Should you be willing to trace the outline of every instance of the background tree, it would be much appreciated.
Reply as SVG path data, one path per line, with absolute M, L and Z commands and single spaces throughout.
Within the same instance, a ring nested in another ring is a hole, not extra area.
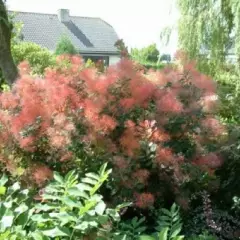
M 70 39 L 66 36 L 62 36 L 56 47 L 56 50 L 55 51 L 56 55 L 69 54 L 71 55 L 78 54 L 78 51 L 77 50 L 72 43 Z
M 129 55 L 128 48 L 125 43 L 123 39 L 118 39 L 120 40 L 117 40 L 114 46 L 117 48 L 120 54 L 121 58 L 129 58 Z
M 225 58 L 228 53 L 229 49 L 235 46 L 236 52 L 239 57 L 240 51 L 240 0 L 203 0 L 199 1 L 185 0 L 178 0 L 178 5 L 180 12 L 180 18 L 178 30 L 179 34 L 179 40 L 180 46 L 183 50 L 187 51 L 191 58 L 197 59 L 201 59 L 203 54 L 206 54 L 211 63 L 218 66 L 225 62 Z
M 152 44 L 148 46 L 141 49 L 139 49 L 135 48 L 131 50 L 131 55 L 132 59 L 136 60 L 140 62 L 148 61 L 151 62 L 157 62 L 159 54 L 159 52 L 156 46 L 156 44 Z
M 2 71 L 3 75 L 7 82 L 11 85 L 16 79 L 18 75 L 17 67 L 14 63 L 13 58 L 11 54 L 11 42 L 12 24 L 9 20 L 4 0 L 0 0 L 0 67 Z

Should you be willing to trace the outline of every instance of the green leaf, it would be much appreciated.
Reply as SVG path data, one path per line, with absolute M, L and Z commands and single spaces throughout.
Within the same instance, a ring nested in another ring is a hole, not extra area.
M 33 215 L 34 209 L 31 209 L 31 210 L 23 212 L 24 213 L 19 214 L 19 215 L 16 220 L 16 225 L 20 225 L 24 228 L 27 224 L 31 216 Z
M 89 191 L 89 193 L 92 189 L 92 187 L 88 185 L 83 183 L 80 183 L 75 186 L 76 187 L 81 191 Z
M 177 209 L 177 205 L 174 203 L 171 208 L 170 210 L 173 215 Z
M 98 181 L 100 180 L 100 178 L 97 174 L 93 173 L 89 173 L 85 174 L 86 176 L 87 177 L 92 178 Z
M 130 206 L 133 204 L 131 202 L 128 202 L 121 204 L 116 207 L 116 210 L 119 211 L 123 208 L 125 208 Z
M 168 234 L 169 228 L 164 228 L 159 234 L 159 240 L 167 240 L 168 238 Z
M 8 228 L 12 226 L 14 220 L 14 216 L 13 214 L 11 215 L 7 215 L 2 217 L 0 221 L 0 228 L 3 232 L 4 231 Z
M 68 172 L 66 176 L 65 177 L 65 181 L 68 182 L 73 182 L 77 180 L 78 179 L 78 175 L 77 175 L 75 170 L 71 170 L 73 171 Z
M 49 204 L 39 204 L 34 207 L 39 211 L 43 211 L 44 212 L 52 210 L 55 210 L 60 208 L 60 206 L 56 204 L 52 204 L 48 203 Z
M 5 185 L 7 183 L 8 179 L 6 175 L 4 174 L 3 174 L 0 180 L 0 185 L 1 187 Z
M 0 195 L 5 195 L 6 191 L 6 187 L 2 186 L 0 186 Z
M 17 182 L 15 183 L 10 187 L 8 189 L 7 194 L 10 195 L 11 195 L 17 191 L 20 190 L 20 184 Z
M 155 238 L 151 236 L 145 235 L 143 235 L 139 237 L 139 240 L 155 240 Z
M 104 215 L 100 215 L 102 216 L 98 216 L 98 218 L 97 218 L 99 223 L 102 225 L 106 224 L 107 223 L 109 219 L 108 216 Z
M 41 231 L 43 234 L 44 235 L 52 238 L 59 237 L 65 237 L 70 236 L 70 233 L 68 229 L 67 228 L 59 227 L 55 227 L 55 228 L 47 230 Z
M 70 188 L 67 190 L 69 195 L 73 196 L 74 197 L 81 197 L 87 199 L 89 198 L 89 195 L 83 191 L 76 187 L 71 187 L 73 188 Z
M 61 200 L 61 196 L 55 196 L 50 194 L 44 193 L 42 197 L 43 197 L 43 200 Z
M 89 222 L 85 221 L 75 226 L 74 229 L 81 230 L 81 231 L 85 231 L 89 228 L 94 228 L 98 227 L 98 223 L 95 221 L 91 221 Z
M 29 209 L 27 205 L 24 203 L 21 204 L 21 205 L 17 207 L 14 211 L 15 212 L 19 214 L 20 214 L 28 210 Z
M 93 184 L 91 185 L 95 185 L 99 182 L 95 180 L 90 178 L 84 178 L 80 180 L 84 183 Z
M 171 221 L 172 220 L 171 217 L 164 215 L 162 217 L 161 215 L 159 219 L 162 221 Z
M 49 216 L 52 218 L 56 218 L 60 220 L 61 222 L 61 226 L 63 226 L 68 223 L 71 222 L 77 222 L 77 218 L 74 214 L 65 212 L 61 212 L 59 213 L 49 213 Z
M 144 222 L 145 221 L 145 217 L 143 217 L 139 219 L 137 223 L 138 226 Z
M 136 230 L 136 232 L 141 233 L 145 231 L 146 231 L 147 227 L 143 226 L 142 227 L 138 227 Z
M 42 223 L 50 221 L 52 221 L 52 219 L 48 216 L 50 215 L 43 213 L 45 214 L 34 214 L 31 218 L 31 220 L 38 223 Z
M 56 181 L 61 184 L 64 184 L 64 180 L 62 176 L 57 172 L 54 172 L 54 176 L 53 176 L 55 181 Z
M 180 240 L 184 239 L 184 236 L 177 236 L 171 239 L 172 240 Z
M 107 167 L 107 163 L 106 163 L 102 165 L 99 171 L 100 176 L 103 176 L 105 173 Z
M 40 232 L 33 232 L 33 234 L 32 232 L 30 236 L 35 240 L 46 240 L 50 239 L 45 236 Z
M 67 197 L 62 197 L 61 199 L 63 203 L 67 205 L 68 207 L 73 208 L 79 208 L 83 205 L 78 201 L 74 200 L 69 197 L 65 196 Z
M 168 210 L 164 208 L 162 208 L 161 211 L 166 215 L 170 217 L 172 216 L 171 212 Z
M 118 212 L 114 209 L 106 209 L 106 214 L 110 216 L 113 220 L 117 222 L 118 221 L 120 221 L 120 216 Z
M 104 212 L 106 208 L 106 204 L 102 201 L 100 202 L 96 205 L 95 210 L 98 215 L 103 215 Z
M 178 235 L 181 231 L 182 227 L 182 224 L 180 223 L 173 225 L 172 229 L 171 227 L 171 232 L 170 237 L 174 237 Z

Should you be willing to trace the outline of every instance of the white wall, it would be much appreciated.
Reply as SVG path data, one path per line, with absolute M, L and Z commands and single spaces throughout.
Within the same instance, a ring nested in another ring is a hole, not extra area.
M 118 63 L 120 60 L 120 56 L 116 56 L 112 55 L 114 56 L 109 56 L 109 65 L 112 65 Z

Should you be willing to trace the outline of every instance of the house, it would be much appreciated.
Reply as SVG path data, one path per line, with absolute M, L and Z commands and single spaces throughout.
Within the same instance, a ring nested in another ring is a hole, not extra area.
M 112 26 L 103 20 L 98 18 L 71 16 L 68 9 L 61 9 L 55 14 L 48 14 L 24 12 L 14 12 L 14 21 L 23 23 L 23 27 L 21 37 L 23 41 L 33 42 L 47 48 L 51 51 L 54 51 L 58 42 L 63 35 L 67 36 L 75 47 L 83 57 L 85 60 L 90 59 L 94 61 L 102 60 L 107 65 L 117 63 L 120 59 L 120 53 L 114 45 L 118 39 L 118 36 Z

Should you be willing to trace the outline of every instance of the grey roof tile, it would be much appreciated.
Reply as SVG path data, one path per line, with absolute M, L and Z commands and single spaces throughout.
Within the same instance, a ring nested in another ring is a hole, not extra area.
M 99 18 L 81 17 L 74 16 L 70 16 L 70 24 L 62 23 L 58 20 L 58 16 L 54 14 L 30 13 L 26 12 L 14 12 L 14 21 L 18 22 L 22 22 L 24 25 L 22 31 L 24 41 L 28 41 L 36 43 L 51 50 L 55 50 L 57 44 L 62 35 L 67 35 L 70 39 L 75 47 L 82 53 L 97 53 L 95 52 L 110 53 L 117 54 L 118 52 L 114 44 L 118 40 L 118 36 L 111 25 Z

